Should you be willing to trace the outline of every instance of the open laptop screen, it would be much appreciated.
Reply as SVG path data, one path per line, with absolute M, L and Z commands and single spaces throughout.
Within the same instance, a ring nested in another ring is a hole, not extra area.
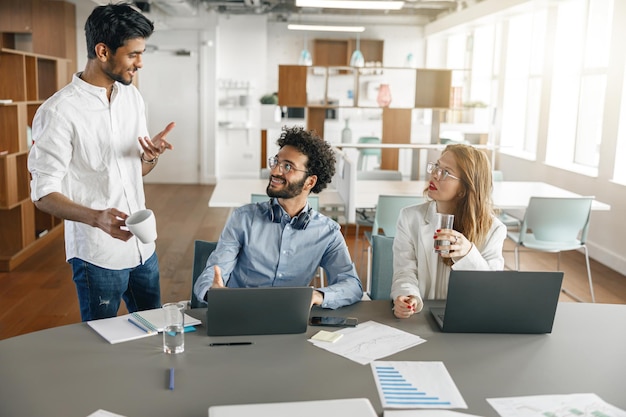
M 306 332 L 310 312 L 313 287 L 260 287 L 258 288 L 230 288 L 210 289 L 207 294 L 207 335 L 212 336 L 225 336 L 275 334 L 302 333 Z
M 563 272 L 511 271 L 451 271 L 442 328 L 443 332 L 488 333 L 547 333 L 551 332 L 561 287 Z M 443 312 L 434 308 L 430 310 L 437 319 Z

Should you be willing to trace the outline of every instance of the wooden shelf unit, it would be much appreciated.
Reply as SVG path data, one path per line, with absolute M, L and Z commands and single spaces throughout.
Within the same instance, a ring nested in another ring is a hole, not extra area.
M 30 176 L 27 165 L 29 146 L 27 128 L 31 126 L 35 114 L 40 105 L 57 91 L 71 81 L 71 76 L 76 70 L 76 6 L 69 1 L 57 0 L 0 0 L 0 99 L 13 101 L 8 104 L 0 104 L 0 271 L 10 271 L 30 257 L 63 231 L 62 220 L 37 210 L 30 199 Z
M 9 271 L 23 262 L 62 230 L 62 221 L 36 209 L 30 199 L 29 183 L 30 179 L 27 164 L 28 155 L 27 128 L 31 126 L 37 108 L 48 98 L 69 81 L 68 59 L 46 56 L 2 47 L 0 51 L 0 99 L 10 99 L 14 101 L 9 104 L 0 104 L 0 151 L 7 151 L 0 158 L 0 271 Z
M 389 78 L 396 74 L 403 80 L 397 84 L 396 91 L 411 89 L 407 85 L 414 86 L 414 91 L 399 104 L 393 102 L 390 106 L 382 109 L 382 143 L 410 143 L 411 121 L 411 111 L 416 108 L 447 109 L 451 107 L 452 70 L 400 68 L 357 68 L 342 66 L 319 66 L 279 65 L 279 87 L 278 94 L 280 106 L 297 107 L 304 107 L 307 129 L 316 131 L 319 136 L 324 137 L 324 126 L 327 108 L 351 107 L 360 108 L 380 108 L 360 95 L 360 91 L 364 90 L 363 84 Z M 346 83 L 352 85 L 354 97 L 348 106 L 331 104 L 329 97 L 343 95 L 333 90 L 333 77 L 354 77 Z M 381 169 L 398 169 L 398 149 L 386 149 L 382 152 Z M 310 82 L 312 78 L 321 78 L 315 85 Z

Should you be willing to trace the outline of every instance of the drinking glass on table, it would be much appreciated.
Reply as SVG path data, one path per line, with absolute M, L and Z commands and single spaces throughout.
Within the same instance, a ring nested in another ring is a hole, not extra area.
M 162 306 L 164 316 L 163 345 L 164 352 L 170 354 L 175 354 L 184 352 L 184 315 L 185 307 L 183 303 L 167 303 Z

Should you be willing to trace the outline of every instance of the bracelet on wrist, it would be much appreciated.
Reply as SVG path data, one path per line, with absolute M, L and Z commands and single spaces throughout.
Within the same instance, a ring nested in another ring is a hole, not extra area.
M 140 159 L 141 157 L 141 161 L 146 164 L 152 165 L 156 164 L 157 160 L 158 160 L 158 155 L 154 158 L 151 160 L 149 160 L 145 159 L 145 157 L 144 153 L 142 153 Z

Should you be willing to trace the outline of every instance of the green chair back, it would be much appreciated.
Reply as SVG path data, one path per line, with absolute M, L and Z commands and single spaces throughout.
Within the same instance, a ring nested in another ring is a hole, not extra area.
M 372 228 L 372 234 L 374 235 L 379 234 L 379 229 L 382 229 L 384 235 L 387 236 L 394 237 L 396 233 L 396 228 L 398 217 L 402 208 L 413 205 L 420 204 L 426 201 L 426 198 L 422 196 L 390 195 L 379 195 L 374 222 Z
M 370 157 L 375 157 L 377 165 L 380 165 L 382 156 L 382 152 L 380 148 L 369 148 L 365 149 L 359 149 L 359 154 L 357 164 L 357 171 L 361 171 L 364 170 L 365 163 L 365 158 Z M 381 144 L 381 139 L 377 137 L 360 137 L 357 143 L 370 144 Z
M 372 238 L 372 266 L 370 286 L 369 291 L 369 295 L 372 300 L 379 300 L 390 299 L 391 288 L 393 273 L 393 245 L 394 237 L 375 235 Z
M 364 156 L 370 156 L 372 155 L 380 157 L 381 155 L 381 148 L 369 148 L 367 149 L 359 149 L 360 154 Z M 377 137 L 361 137 L 358 139 L 358 143 L 367 144 L 381 144 L 381 139 Z
M 212 242 L 200 240 L 196 240 L 194 243 L 194 256 L 192 274 L 191 306 L 191 308 L 198 308 L 203 306 L 203 303 L 198 300 L 193 290 L 193 289 L 198 278 L 205 268 L 210 255 L 215 249 L 217 245 L 217 242 Z
M 531 197 L 521 227 L 519 237 L 519 243 L 523 245 L 532 237 L 533 245 L 544 246 L 544 250 L 551 249 L 555 251 L 562 250 L 571 245 L 584 245 L 586 241 L 593 197 L 556 198 L 540 197 Z

